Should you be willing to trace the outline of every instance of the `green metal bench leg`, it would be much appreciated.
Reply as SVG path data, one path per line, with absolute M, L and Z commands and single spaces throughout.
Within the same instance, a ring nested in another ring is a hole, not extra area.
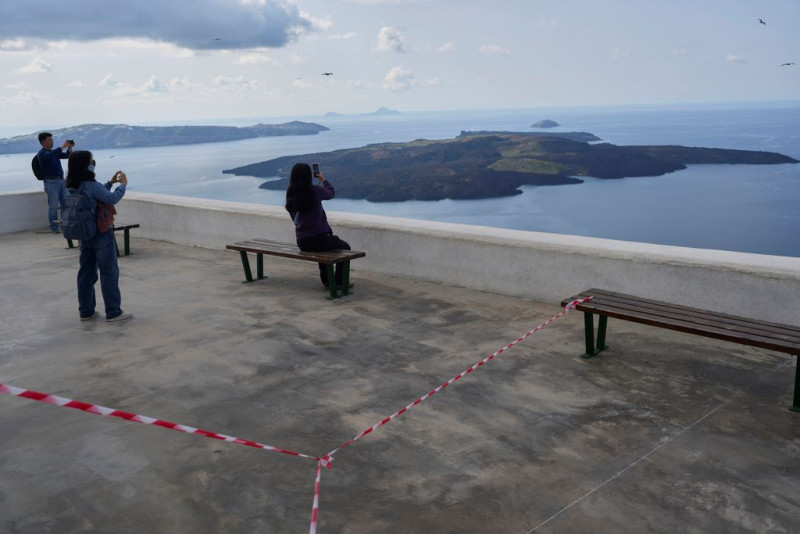
M 600 352 L 608 348 L 605 344 L 607 321 L 607 316 L 600 316 L 598 323 L 598 333 L 597 342 L 595 345 L 593 314 L 584 311 L 585 340 L 586 352 L 581 358 L 588 359 L 596 355 Z
M 330 292 L 330 299 L 336 299 L 338 295 L 337 294 L 337 288 L 335 279 L 334 268 L 333 264 L 326 264 L 326 268 L 327 274 L 328 284 Z
M 74 244 L 72 240 L 73 239 L 67 239 L 68 247 L 70 249 L 74 248 Z
M 345 261 L 343 267 L 343 272 L 342 295 L 344 296 L 350 294 L 349 288 L 350 268 L 350 261 Z
M 263 269 L 263 254 L 259 253 L 257 253 L 257 275 L 258 279 L 262 279 L 264 278 Z
M 130 236 L 129 232 L 130 230 L 129 228 L 125 228 L 123 232 L 124 234 L 124 255 L 127 256 L 131 254 L 130 251 Z
M 240 251 L 240 255 L 243 266 L 246 279 L 245 283 L 249 282 L 253 282 L 253 279 L 247 254 L 245 251 Z
M 796 412 L 800 412 L 800 355 L 796 355 L 796 363 L 795 384 L 794 389 L 793 404 L 790 410 Z

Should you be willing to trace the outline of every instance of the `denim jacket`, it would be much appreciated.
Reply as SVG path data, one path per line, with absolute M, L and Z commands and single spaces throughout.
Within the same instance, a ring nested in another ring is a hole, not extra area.
M 80 184 L 79 189 L 92 203 L 102 202 L 106 204 L 116 204 L 121 200 L 125 193 L 126 188 L 121 183 L 112 193 L 111 189 L 112 185 L 109 181 L 105 184 L 101 184 L 95 181 L 86 181 Z M 90 240 L 81 241 L 81 247 L 92 248 L 102 248 L 111 245 L 114 241 L 113 232 L 113 228 L 111 228 L 103 233 L 98 233 Z

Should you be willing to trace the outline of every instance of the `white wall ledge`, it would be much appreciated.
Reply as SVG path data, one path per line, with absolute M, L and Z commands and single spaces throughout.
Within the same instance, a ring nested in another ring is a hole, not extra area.
M 553 303 L 588 288 L 597 287 L 734 314 L 790 324 L 800 324 L 800 258 L 678 247 L 567 235 L 512 230 L 330 211 L 327 216 L 336 233 L 357 249 L 367 251 L 367 257 L 353 263 L 353 270 L 366 270 Z M 181 244 L 220 249 L 236 241 L 257 237 L 294 242 L 293 224 L 282 207 L 145 193 L 129 191 L 118 206 L 118 221 L 141 223 L 133 235 Z M 0 234 L 46 228 L 46 203 L 43 191 L 0 195 Z M 238 267 L 238 261 L 232 257 L 232 271 Z

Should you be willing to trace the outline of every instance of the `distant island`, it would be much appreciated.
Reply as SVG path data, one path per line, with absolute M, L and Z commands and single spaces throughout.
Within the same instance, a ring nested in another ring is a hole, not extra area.
M 607 143 L 589 143 L 599 138 L 584 132 L 551 133 L 463 132 L 457 138 L 445 140 L 418 140 L 410 142 L 373 144 L 360 148 L 283 157 L 222 171 L 231 174 L 281 179 L 264 182 L 259 188 L 282 191 L 287 187 L 289 171 L 296 162 L 319 162 L 323 172 L 334 182 L 339 197 L 380 202 L 415 200 L 474 199 L 520 195 L 520 185 L 561 185 L 583 183 L 577 176 L 589 176 L 606 179 L 661 175 L 686 168 L 686 164 L 768 164 L 799 163 L 794 158 L 769 152 L 674 146 L 618 146 Z
M 315 135 L 330 128 L 314 123 L 294 121 L 280 124 L 258 124 L 246 127 L 214 126 L 168 126 L 164 127 L 132 126 L 121 124 L 87 124 L 66 128 L 51 130 L 57 145 L 68 139 L 74 140 L 78 149 L 94 150 L 116 148 L 151 147 L 231 141 L 261 137 L 303 135 Z M 0 139 L 0 154 L 35 152 L 40 148 L 37 133 Z
M 384 107 L 381 107 L 376 110 L 372 112 L 362 113 L 358 114 L 354 114 L 354 116 L 369 116 L 392 115 L 399 115 L 402 113 L 400 111 Z M 347 116 L 340 113 L 330 111 L 325 113 L 324 117 L 329 118 L 335 118 Z
M 536 128 L 551 128 L 560 126 L 560 124 L 552 120 L 547 119 L 541 120 L 536 122 L 531 125 L 531 127 Z

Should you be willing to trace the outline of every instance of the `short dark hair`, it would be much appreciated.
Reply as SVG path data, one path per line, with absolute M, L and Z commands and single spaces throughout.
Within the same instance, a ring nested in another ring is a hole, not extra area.
M 41 145 L 48 137 L 52 137 L 52 134 L 48 132 L 42 132 L 38 134 L 38 139 Z

